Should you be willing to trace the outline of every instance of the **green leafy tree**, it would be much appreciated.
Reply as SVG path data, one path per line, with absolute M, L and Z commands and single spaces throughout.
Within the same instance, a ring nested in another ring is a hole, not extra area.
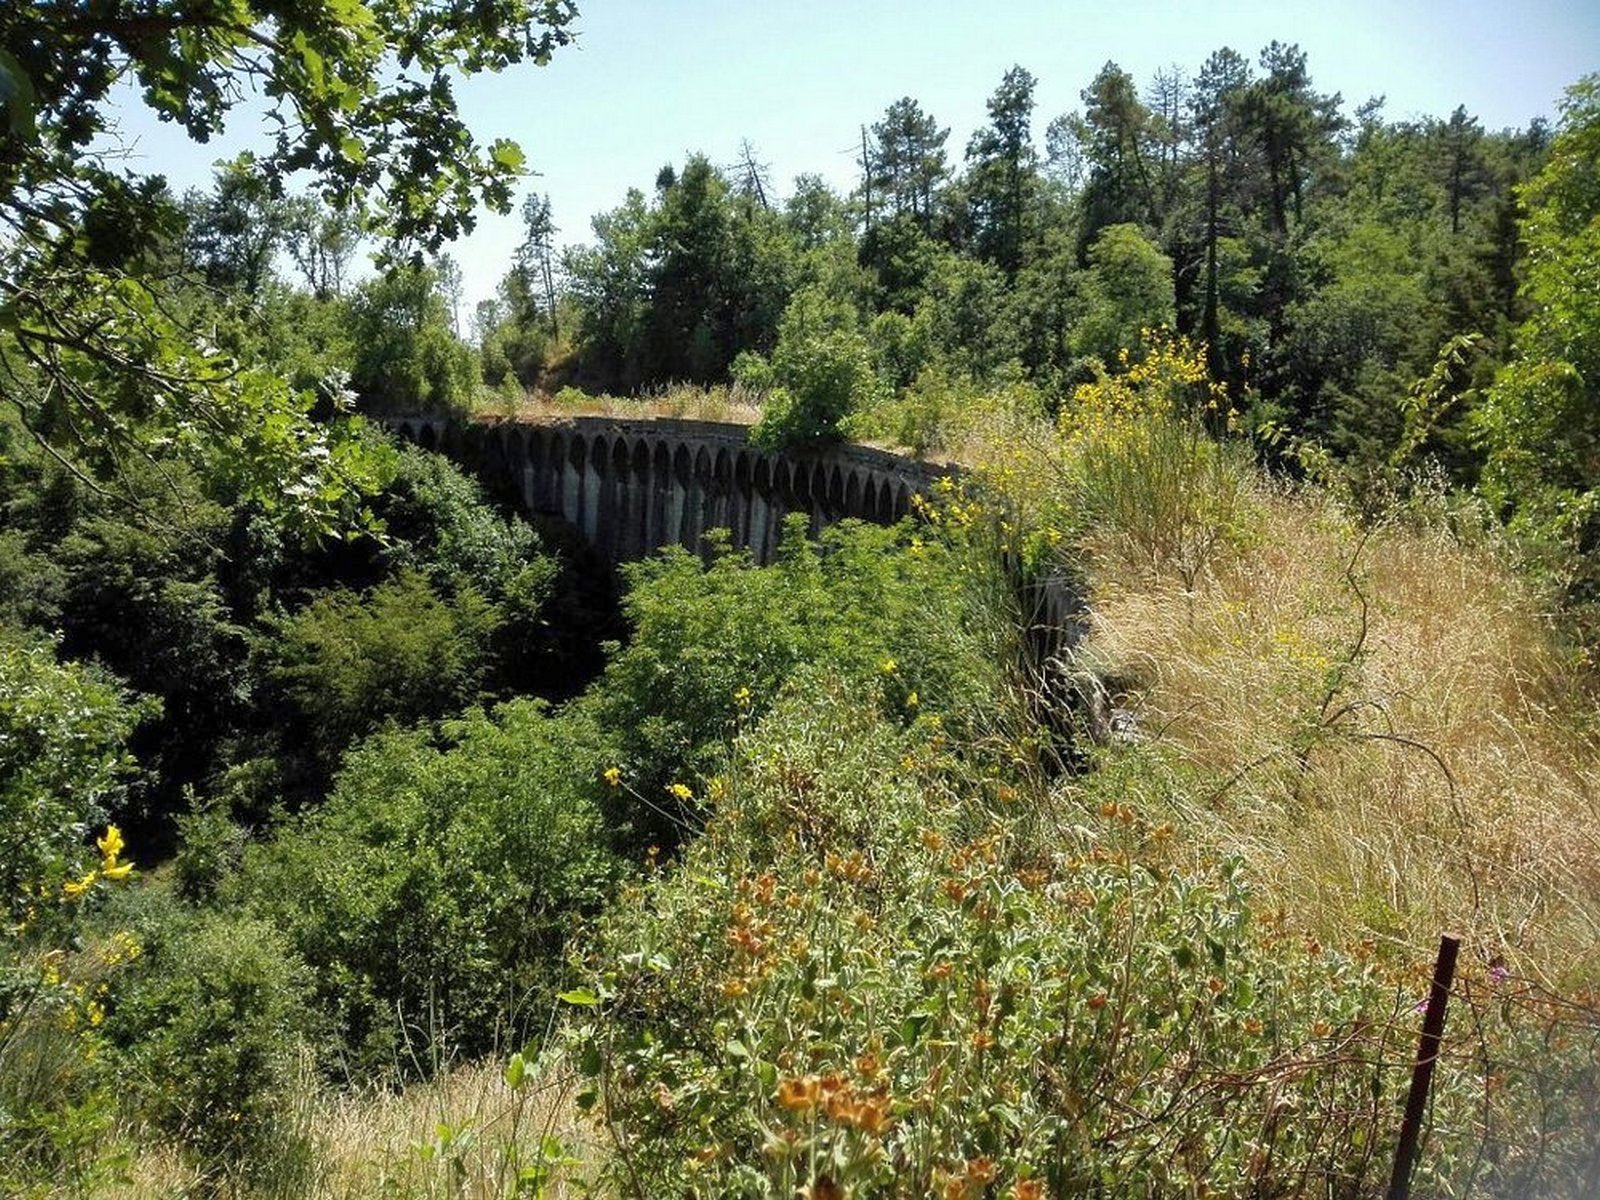
M 1152 140 L 1154 116 L 1140 99 L 1134 78 L 1113 62 L 1108 62 L 1081 96 L 1085 106 L 1080 128 L 1088 174 L 1083 197 L 1084 220 L 1080 233 L 1086 246 L 1106 224 L 1158 223 Z
M 1089 250 L 1089 269 L 1084 276 L 1085 312 L 1071 339 L 1076 353 L 1097 355 L 1109 365 L 1121 350 L 1136 351 L 1144 344 L 1144 331 L 1172 327 L 1175 317 L 1172 262 L 1134 224 L 1119 224 L 1103 228 Z
M 941 127 L 913 98 L 905 97 L 890 105 L 881 121 L 872 126 L 873 144 L 871 148 L 869 188 L 883 198 L 894 213 L 912 215 L 925 234 L 931 232 L 938 188 L 949 172 L 944 149 L 949 130 Z
M 276 194 L 258 167 L 255 156 L 248 151 L 232 161 L 219 163 L 211 192 L 191 194 L 186 202 L 189 218 L 184 238 L 185 257 L 196 265 L 210 285 L 241 290 L 249 296 L 259 295 L 270 277 L 274 257 L 285 244 L 292 218 L 289 202 Z
M 743 360 L 737 372 L 751 386 L 771 388 L 764 415 L 750 436 L 757 444 L 770 447 L 808 445 L 838 440 L 842 436 L 840 427 L 850 414 L 870 404 L 878 388 L 870 344 L 859 329 L 855 311 L 814 287 L 798 292 L 783 315 L 770 365 Z
M 1590 603 L 1600 594 L 1600 389 L 1600 149 L 1600 76 L 1589 76 L 1569 89 L 1562 104 L 1560 126 L 1547 166 L 1520 191 L 1528 216 L 1523 230 L 1530 252 L 1524 291 L 1531 313 L 1515 332 L 1515 355 L 1498 375 L 1478 416 L 1479 434 L 1488 456 L 1483 480 L 1488 493 L 1524 530 L 1553 546 L 1562 557 L 1558 566 L 1571 599 Z
M 348 209 L 335 208 L 314 195 L 301 195 L 287 201 L 286 247 L 305 281 L 317 300 L 324 301 L 344 294 L 352 260 L 359 245 L 362 231 L 358 217 Z
M 326 593 L 280 624 L 272 651 L 275 676 L 300 715 L 306 733 L 326 764 L 355 739 L 376 729 L 388 719 L 407 724 L 457 711 L 475 698 L 485 675 L 487 643 L 499 621 L 499 613 L 477 590 L 467 586 L 448 597 L 439 595 L 419 572 L 406 570 L 364 595 L 344 589 Z
M 462 412 L 471 407 L 476 395 L 478 370 L 473 350 L 456 338 L 447 301 L 437 270 L 407 264 L 361 284 L 349 304 L 349 324 L 355 352 L 349 384 L 377 411 L 422 412 Z
M 561 978 L 563 947 L 582 916 L 596 909 L 619 871 L 598 808 L 606 765 L 595 737 L 580 721 L 549 717 L 536 702 L 514 700 L 488 715 L 475 711 L 444 726 L 438 739 L 426 731 L 382 733 L 348 756 L 327 802 L 267 845 L 250 848 L 236 892 L 254 911 L 268 917 L 315 970 L 319 998 L 349 1054 L 379 1075 L 425 1069 L 431 1050 L 489 1051 L 498 1036 L 525 1037 L 548 1018 L 550 986 Z
M 1210 55 L 1198 74 L 1191 96 L 1192 122 L 1204 171 L 1203 196 L 1199 211 L 1202 272 L 1198 334 L 1206 346 L 1212 375 L 1220 380 L 1228 377 L 1228 357 L 1224 345 L 1224 240 L 1242 229 L 1240 194 L 1243 170 L 1243 122 L 1241 105 L 1250 81 L 1249 62 L 1232 49 L 1224 48 Z
M 1030 233 L 1030 213 L 1038 188 L 1037 155 L 1032 142 L 1031 123 L 1036 81 L 1032 74 L 1018 65 L 1008 70 L 987 104 L 989 123 L 974 133 L 967 147 L 968 175 L 966 183 L 978 256 L 1012 275 L 1022 266 L 1025 241 Z
M 579 334 L 585 345 L 587 369 L 600 386 L 628 390 L 636 388 L 645 376 L 645 330 L 650 317 L 650 276 L 647 251 L 651 235 L 651 215 L 643 192 L 631 188 L 620 207 L 593 217 L 594 244 L 569 248 L 562 257 L 563 269 L 580 313 Z
M 93 5 L 47 0 L 0 9 L 0 218 L 10 247 L 0 271 L 0 389 L 37 438 L 90 474 L 131 453 L 205 463 L 270 505 L 294 512 L 308 532 L 324 532 L 346 521 L 375 481 L 355 439 L 341 425 L 317 425 L 306 416 L 316 399 L 208 348 L 171 312 L 156 251 L 177 231 L 176 210 L 158 181 L 124 175 L 104 155 L 111 90 L 119 78 L 135 82 L 145 105 L 201 142 L 218 133 L 252 81 L 267 103 L 274 144 L 253 163 L 274 197 L 287 174 L 307 170 L 339 208 L 367 209 L 374 229 L 403 243 L 432 249 L 471 226 L 476 202 L 505 209 L 524 157 L 512 142 L 476 143 L 457 114 L 450 75 L 543 60 L 567 39 L 575 12 L 568 0 L 493 0 L 467 8 L 361 3 L 285 7 L 246 0 L 197 6 L 178 0 L 119 0 Z

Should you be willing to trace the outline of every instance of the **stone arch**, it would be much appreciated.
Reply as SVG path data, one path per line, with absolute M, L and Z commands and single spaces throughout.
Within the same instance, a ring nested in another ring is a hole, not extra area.
M 605 503 L 604 493 L 610 465 L 609 441 L 602 433 L 589 440 L 587 462 L 581 478 L 582 498 L 580 527 L 585 538 L 591 545 L 600 546 Z
M 892 511 L 892 520 L 898 520 L 908 514 L 911 509 L 911 492 L 908 486 L 902 481 L 894 493 L 894 505 Z
M 751 518 L 753 499 L 752 477 L 754 456 L 749 450 L 741 448 L 734 454 L 730 499 L 730 521 L 733 532 L 733 546 L 746 548 L 750 543 Z
M 896 513 L 894 493 L 894 481 L 888 477 L 883 477 L 880 481 L 877 510 L 878 518 L 883 524 L 894 524 L 900 515 Z
M 583 523 L 584 478 L 587 472 L 587 462 L 590 448 L 587 440 L 579 435 L 567 439 L 567 451 L 561 477 L 560 506 L 561 515 L 568 521 L 582 529 Z
M 652 460 L 651 479 L 651 504 L 650 527 L 647 535 L 646 550 L 653 551 L 673 541 L 676 532 L 669 526 L 668 515 L 673 486 L 672 455 L 665 440 L 656 439 L 650 451 Z
M 418 445 L 425 450 L 434 451 L 439 450 L 439 439 L 432 422 L 421 423 L 415 439 Z
M 540 512 L 545 506 L 544 488 L 545 482 L 544 468 L 548 453 L 547 439 L 543 431 L 537 427 L 529 427 L 523 442 L 522 469 L 522 492 L 524 507 L 529 512 Z
M 687 505 L 688 529 L 685 546 L 693 552 L 698 553 L 702 550 L 701 539 L 708 527 L 707 523 L 712 501 L 712 458 L 704 444 L 699 444 L 693 452 L 693 462 L 690 479 L 690 493 Z
M 756 561 L 763 564 L 771 561 L 775 531 L 781 520 L 783 510 L 781 498 L 775 482 L 772 462 L 767 455 L 756 455 L 754 462 L 751 485 L 751 514 L 748 544 Z
M 733 481 L 733 459 L 725 445 L 717 448 L 712 460 L 709 478 L 706 529 L 727 528 L 732 531 L 735 523 L 732 499 Z
M 680 442 L 673 451 L 672 462 L 672 492 L 669 507 L 668 540 L 686 547 L 690 546 L 690 500 L 693 493 L 691 455 L 687 443 Z
M 618 561 L 631 557 L 629 536 L 632 494 L 629 448 L 623 436 L 611 440 L 607 466 L 602 478 L 599 526 L 596 541 L 604 556 L 613 561 Z
M 625 546 L 630 560 L 642 557 L 652 548 L 650 537 L 651 518 L 654 495 L 651 480 L 651 458 L 648 445 L 642 437 L 635 437 L 629 448 L 630 467 L 629 474 L 629 504 Z
M 853 470 L 848 473 L 844 487 L 843 505 L 842 516 L 865 519 L 866 513 L 862 506 L 861 481 L 858 473 Z

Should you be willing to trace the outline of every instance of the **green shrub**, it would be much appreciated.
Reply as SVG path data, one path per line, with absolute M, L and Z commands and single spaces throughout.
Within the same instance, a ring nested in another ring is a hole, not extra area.
M 884 679 L 886 700 L 897 714 L 938 713 L 958 725 L 994 694 L 1005 660 L 995 653 L 989 615 L 974 607 L 962 546 L 937 536 L 846 521 L 825 531 L 819 547 L 808 543 L 804 515 L 790 516 L 775 563 L 760 569 L 744 553 L 721 552 L 707 565 L 677 548 L 628 569 L 629 588 L 623 605 L 633 636 L 581 703 L 597 727 L 606 731 L 631 794 L 645 802 L 631 817 L 650 836 L 670 843 L 680 832 L 651 814 L 663 805 L 678 817 L 668 791 L 674 783 L 692 787 L 715 772 L 733 731 L 764 713 L 788 678 L 804 667 L 823 663 L 856 677 Z
M 402 267 L 361 284 L 348 304 L 350 337 L 354 350 L 350 384 L 377 411 L 420 412 L 461 412 L 470 409 L 480 388 L 477 354 L 456 336 L 436 272 L 428 268 Z
M 742 358 L 738 381 L 748 387 L 772 386 L 762 418 L 750 433 L 752 442 L 768 449 L 835 441 L 841 436 L 840 425 L 852 412 L 870 404 L 879 387 L 869 343 L 856 327 L 855 312 L 815 286 L 797 292 L 783 315 L 769 367 L 753 357 Z
M 407 724 L 461 709 L 477 695 L 485 671 L 488 642 L 499 622 L 499 613 L 475 588 L 464 586 L 448 597 L 440 595 L 422 574 L 408 568 L 364 594 L 342 589 L 325 593 L 277 625 L 278 642 L 269 649 L 276 661 L 274 674 L 303 719 L 310 738 L 327 762 L 355 739 L 392 720 Z
M 92 837 L 121 798 L 134 765 L 126 750 L 127 739 L 141 719 L 155 711 L 152 701 L 132 701 L 113 679 L 89 666 L 57 662 L 53 642 L 0 627 L 0 907 L 7 924 L 20 919 L 44 897 L 54 900 L 66 880 L 77 877 Z
M 438 595 L 478 593 L 494 605 L 493 629 L 488 644 L 489 683 L 505 691 L 542 691 L 563 648 L 554 645 L 546 609 L 556 591 L 562 565 L 545 547 L 531 526 L 517 516 L 504 516 L 485 500 L 480 485 L 441 455 L 410 448 L 401 451 L 395 479 L 375 506 L 390 535 L 382 553 L 383 564 L 391 569 L 412 569 L 427 575 Z
M 213 802 L 177 816 L 178 847 L 172 863 L 175 888 L 178 895 L 186 899 L 203 902 L 213 899 L 241 862 L 247 838 L 246 831 L 233 821 L 224 805 Z
M 327 802 L 269 844 L 250 848 L 237 892 L 253 910 L 270 918 L 316 971 L 319 994 L 355 1061 L 379 1072 L 431 1067 L 430 1053 L 481 1052 L 544 1018 L 541 1003 L 560 972 L 564 942 L 583 915 L 599 906 L 616 872 L 598 807 L 604 764 L 592 735 L 577 721 L 551 719 L 535 701 L 513 701 L 487 715 L 475 711 L 443 727 L 439 745 L 424 731 L 383 733 L 349 754 Z
M 298 1049 L 312 1030 L 305 968 L 274 927 L 250 916 L 149 907 L 135 921 L 145 951 L 140 969 L 120 990 L 106 1023 L 109 1036 L 120 1048 L 118 1067 L 125 1105 L 152 1128 L 177 1140 L 211 1174 L 247 1173 L 266 1156 L 280 1151 L 281 1116 L 295 1078 Z
M 601 1108 L 617 1149 L 605 1168 L 624 1191 L 647 1178 L 656 1192 L 696 1196 L 948 1196 L 1367 1195 L 1386 1177 L 1426 974 L 1385 970 L 1368 947 L 1328 948 L 1257 915 L 1237 860 L 1174 862 L 1165 831 L 1114 800 L 1092 810 L 970 770 L 926 723 L 906 728 L 881 716 L 869 683 L 798 676 L 764 720 L 740 738 L 712 821 L 682 860 L 615 908 L 601 938 L 576 1054 L 590 1084 L 578 1103 Z M 1593 1030 L 1550 1009 L 1513 1007 L 1514 990 L 1477 964 L 1464 967 L 1451 1018 L 1469 1030 L 1443 1065 L 1419 1191 L 1459 1195 L 1475 1180 L 1492 1195 L 1551 1194 L 1586 1161 L 1597 1065 Z M 1055 810 L 1048 839 L 1025 834 L 1040 808 Z M 1573 1040 L 1560 1052 L 1534 1049 L 1539 1037 Z
M 1124 354 L 1122 372 L 1079 387 L 1061 415 L 1066 490 L 1092 550 L 1115 555 L 1155 576 L 1174 571 L 1188 589 L 1227 547 L 1248 537 L 1254 516 L 1248 457 L 1241 447 L 1213 438 L 1206 425 L 1227 420 L 1226 399 L 1220 387 L 1209 382 L 1202 351 L 1183 340 L 1156 339 L 1144 359 L 1129 366 Z

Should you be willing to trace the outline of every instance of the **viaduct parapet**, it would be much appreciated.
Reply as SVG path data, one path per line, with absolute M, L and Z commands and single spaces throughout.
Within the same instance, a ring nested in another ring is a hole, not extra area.
M 413 442 L 472 462 L 491 485 L 507 485 L 528 513 L 561 517 L 577 528 L 588 543 L 610 562 L 634 561 L 672 543 L 699 553 L 706 531 L 728 528 L 734 547 L 747 548 L 758 564 L 772 561 L 787 515 L 805 513 L 812 534 L 846 517 L 890 525 L 910 512 L 912 498 L 955 469 L 852 444 L 811 451 L 765 452 L 749 444 L 746 426 L 664 418 L 623 419 L 601 416 L 527 418 L 459 424 L 432 417 L 395 417 L 385 423 Z

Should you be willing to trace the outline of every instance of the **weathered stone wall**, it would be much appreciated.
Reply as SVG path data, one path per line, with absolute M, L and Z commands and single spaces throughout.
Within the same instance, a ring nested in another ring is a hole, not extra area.
M 766 453 L 750 445 L 743 425 L 666 419 L 624 420 L 602 416 L 482 422 L 460 427 L 432 418 L 396 418 L 388 424 L 413 442 L 472 460 L 487 479 L 507 482 L 529 513 L 559 516 L 573 524 L 606 559 L 616 562 L 635 560 L 671 543 L 697 552 L 707 530 L 729 528 L 735 547 L 748 548 L 757 562 L 770 562 L 788 514 L 805 513 L 812 532 L 847 517 L 888 525 L 908 514 L 912 498 L 952 468 L 911 460 L 865 447 L 844 445 L 813 452 Z

